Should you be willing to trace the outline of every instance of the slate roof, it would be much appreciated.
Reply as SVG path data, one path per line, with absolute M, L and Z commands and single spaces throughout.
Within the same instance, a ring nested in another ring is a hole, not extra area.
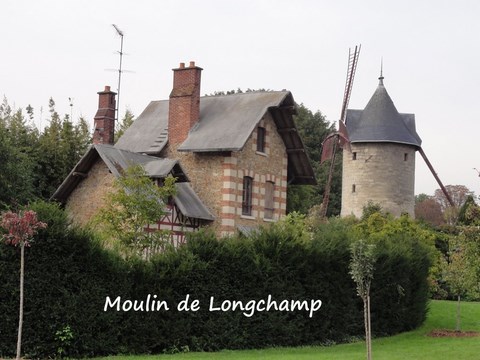
M 188 217 L 214 221 L 215 217 L 204 205 L 189 183 L 184 182 L 182 183 L 175 183 L 176 191 L 174 198 L 175 203 L 178 207 L 182 214 Z
M 405 144 L 421 147 L 421 139 L 417 133 L 415 127 L 415 114 L 399 113 L 383 84 L 383 78 L 381 77 L 380 82 L 377 88 L 364 110 L 347 110 L 346 125 L 350 141 L 353 143 L 370 142 L 389 142 Z
M 115 145 L 116 147 L 134 152 L 150 154 L 157 154 L 163 149 L 167 142 L 168 138 L 168 119 L 169 103 L 167 99 L 160 101 L 152 101 L 131 125 L 120 138 Z
M 100 144 L 96 145 L 92 145 L 52 196 L 53 200 L 65 202 L 71 193 L 85 176 L 88 176 L 88 172 L 96 161 L 101 158 L 112 174 L 116 177 L 120 176 L 122 171 L 133 164 L 142 164 L 148 176 L 152 178 L 164 178 L 170 174 L 177 178 L 176 186 L 177 192 L 174 199 L 182 214 L 191 217 L 207 220 L 214 220 L 214 217 L 198 197 L 187 182 L 187 178 L 178 161 L 166 158 L 159 158 L 147 155 L 135 153 L 127 150 L 122 150 L 110 145 Z
M 208 96 L 200 98 L 200 119 L 190 132 L 186 140 L 178 147 L 178 151 L 207 152 L 240 151 L 266 112 L 271 112 L 279 133 L 284 141 L 289 158 L 288 181 L 294 184 L 316 184 L 313 170 L 295 126 L 291 115 L 295 113 L 293 95 L 288 91 L 270 91 L 268 92 L 253 92 L 220 96 Z M 115 146 L 122 149 L 149 154 L 157 154 L 166 146 L 168 139 L 168 100 L 152 101 L 134 122 L 125 132 Z
M 293 106 L 293 100 L 290 93 L 286 91 L 280 91 L 276 92 L 254 92 L 230 95 L 205 97 L 201 99 L 200 119 L 190 131 L 187 139 L 178 148 L 179 151 L 195 151 L 199 152 L 222 151 L 237 151 L 242 150 L 247 140 L 269 108 L 280 106 L 284 100 L 288 103 Z

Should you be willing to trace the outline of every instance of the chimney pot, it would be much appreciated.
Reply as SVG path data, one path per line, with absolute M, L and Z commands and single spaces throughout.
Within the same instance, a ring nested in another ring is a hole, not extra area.
M 190 65 L 191 69 L 193 67 L 195 67 L 195 61 L 190 61 Z
M 185 63 L 181 62 L 179 66 L 180 70 L 181 69 L 185 68 Z
M 106 84 L 105 88 L 106 89 L 103 91 L 108 92 L 110 91 L 110 86 L 107 86 Z

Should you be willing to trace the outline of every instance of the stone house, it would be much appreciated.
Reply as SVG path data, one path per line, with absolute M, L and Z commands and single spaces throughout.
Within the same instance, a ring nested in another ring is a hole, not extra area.
M 314 173 L 293 120 L 295 105 L 292 94 L 288 91 L 262 91 L 219 96 L 200 96 L 201 68 L 191 61 L 187 68 L 182 62 L 179 67 L 173 70 L 173 88 L 168 100 L 152 101 L 114 146 L 113 141 L 115 106 L 115 94 L 108 86 L 99 95 L 99 108 L 95 117 L 94 145 L 78 163 L 52 197 L 65 205 L 75 222 L 86 223 L 103 204 L 103 196 L 110 188 L 114 179 L 129 163 L 142 163 L 149 176 L 160 181 L 169 174 L 176 177 L 177 194 L 171 201 L 172 215 L 167 219 L 159 219 L 158 227 L 175 229 L 175 242 L 182 242 L 185 231 L 194 230 L 204 226 L 212 226 L 218 235 L 228 235 L 239 231 L 246 232 L 265 223 L 280 220 L 286 213 L 287 184 L 316 184 Z

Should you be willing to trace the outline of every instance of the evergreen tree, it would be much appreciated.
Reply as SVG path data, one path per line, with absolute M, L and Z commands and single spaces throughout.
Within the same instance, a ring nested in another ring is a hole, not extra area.
M 79 123 L 74 126 L 68 115 L 64 116 L 63 121 L 55 108 L 55 102 L 50 98 L 49 105 L 49 109 L 50 115 L 49 124 L 44 130 L 39 139 L 37 164 L 39 172 L 38 187 L 43 198 L 48 199 L 69 173 L 80 159 L 85 153 L 91 141 L 88 125 L 84 119 L 80 118 Z
M 90 129 L 88 124 L 86 120 L 81 116 L 77 125 L 75 125 L 74 132 L 74 139 L 77 159 L 76 161 L 82 157 L 90 146 L 92 142 L 92 138 Z
M 5 97 L 0 107 L 0 209 L 13 208 L 24 204 L 35 198 L 35 190 L 33 185 L 34 169 L 33 148 L 37 141 L 38 137 L 38 133 L 36 129 L 27 125 L 21 108 L 15 111 L 10 107 Z
M 124 133 L 131 125 L 134 121 L 134 115 L 131 111 L 131 110 L 127 108 L 125 114 L 120 123 L 117 123 L 116 130 L 114 136 L 114 142 L 116 143 Z

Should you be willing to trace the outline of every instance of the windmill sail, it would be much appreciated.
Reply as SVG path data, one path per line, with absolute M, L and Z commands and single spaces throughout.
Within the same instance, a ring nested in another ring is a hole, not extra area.
M 324 141 L 322 145 L 321 164 L 327 160 L 331 160 L 327 181 L 324 192 L 321 213 L 321 217 L 326 217 L 334 168 L 335 156 L 338 144 L 341 147 L 350 151 L 350 143 L 347 130 L 344 122 L 349 101 L 353 85 L 354 77 L 358 61 L 361 45 L 355 46 L 353 53 L 349 48 L 349 53 L 347 73 L 346 81 L 338 132 L 329 135 Z

